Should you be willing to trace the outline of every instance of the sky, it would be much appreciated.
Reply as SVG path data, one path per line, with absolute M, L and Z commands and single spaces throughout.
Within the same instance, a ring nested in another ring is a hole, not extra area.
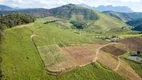
M 12 7 L 27 8 L 46 8 L 48 9 L 56 7 L 67 4 L 71 3 L 76 4 L 86 4 L 90 6 L 94 6 L 96 7 L 100 5 L 106 5 L 121 6 L 127 6 L 133 10 L 133 11 L 138 12 L 142 12 L 142 0 L 0 0 L 0 4 L 5 5 Z

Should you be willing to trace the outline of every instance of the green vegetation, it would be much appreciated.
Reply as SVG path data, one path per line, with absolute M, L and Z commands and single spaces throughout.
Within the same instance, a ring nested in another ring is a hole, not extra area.
M 1 16 L 0 19 L 0 54 L 4 53 L 3 52 L 2 49 L 3 51 L 3 44 L 2 46 L 3 37 L 3 33 L 4 35 L 3 30 L 5 30 L 6 28 L 10 28 L 16 26 L 16 25 L 27 24 L 35 21 L 35 18 L 31 16 L 27 15 L 19 14 L 8 14 L 10 15 Z M 0 56 L 0 78 L 1 80 L 2 74 L 1 66 L 2 64 L 1 63 L 3 59 L 4 58 Z
M 78 69 L 75 70 L 67 73 L 60 76 L 58 76 L 59 80 L 75 80 L 73 79 L 82 80 L 124 80 L 124 78 L 120 77 L 118 74 L 111 71 L 109 72 L 110 71 L 106 71 L 97 65 L 98 64 L 93 63 L 89 65 L 88 65 L 85 67 Z
M 29 15 L 17 14 L 8 14 L 10 15 L 1 16 L 0 19 L 1 22 L 0 23 L 1 27 L 0 25 L 0 29 L 10 28 L 18 25 L 27 24 L 35 21 L 35 18 Z
M 141 18 L 142 18 L 142 13 L 138 12 L 128 13 L 114 12 L 110 11 L 104 11 L 106 12 L 102 12 L 108 15 L 123 21 L 125 22 L 138 19 Z
M 77 69 L 58 76 L 54 76 L 48 75 L 43 64 L 40 56 L 30 37 L 33 33 L 37 35 L 37 36 L 34 37 L 34 41 L 35 41 L 37 46 L 43 46 L 51 44 L 57 44 L 61 43 L 61 42 L 70 44 L 74 43 L 78 43 L 78 42 L 82 43 L 86 42 L 87 43 L 92 43 L 92 41 L 87 38 L 74 33 L 72 31 L 68 30 L 59 29 L 57 26 L 57 24 L 52 23 L 48 24 L 44 24 L 42 23 L 46 21 L 46 19 L 39 19 L 32 25 L 31 25 L 23 27 L 17 27 L 5 30 L 4 33 L 5 34 L 4 37 L 5 38 L 2 44 L 3 48 L 3 54 L 1 54 L 2 59 L 3 59 L 1 67 L 2 67 L 3 76 L 2 79 L 10 79 L 14 80 L 21 79 L 28 79 L 33 80 L 37 79 L 44 80 L 65 80 L 69 79 L 72 80 L 76 79 L 85 80 L 87 79 L 92 80 L 117 80 L 124 80 L 121 76 L 114 72 L 113 71 L 109 72 L 104 70 L 98 66 L 94 63 L 82 68 Z M 53 50 L 53 48 L 54 47 L 50 46 L 52 48 L 49 48 Z
M 54 16 L 55 17 L 42 18 L 40 18 L 35 21 L 35 18 L 31 16 L 27 15 L 19 14 L 13 14 L 2 16 L 0 18 L 1 22 L 0 23 L 0 34 L 3 30 L 4 38 L 0 47 L 2 46 L 2 50 L 1 48 L 2 54 L 0 55 L 1 69 L 2 75 L 0 73 L 0 77 L 2 76 L 2 79 L 19 80 L 19 79 L 28 80 L 124 80 L 124 78 L 116 73 L 110 70 L 106 70 L 104 69 L 109 69 L 102 64 L 99 64 L 101 65 L 94 63 L 90 64 L 84 67 L 75 69 L 66 73 L 61 74 L 57 76 L 50 75 L 48 71 L 49 68 L 52 69 L 56 70 L 58 65 L 61 70 L 62 66 L 66 67 L 71 65 L 63 65 L 59 64 L 55 65 L 56 63 L 60 63 L 68 60 L 67 58 L 60 48 L 61 47 L 71 46 L 71 44 L 90 44 L 95 43 L 100 44 L 98 43 L 104 44 L 110 42 L 105 40 L 111 40 L 122 37 L 132 34 L 128 32 L 131 32 L 129 28 L 124 22 L 120 20 L 106 15 L 96 11 L 85 8 L 79 7 L 75 5 L 71 4 L 67 5 L 65 5 L 60 7 L 48 10 L 44 9 L 36 9 L 32 11 L 26 10 L 16 11 L 16 13 L 23 13 L 32 15 L 33 14 L 37 17 Z M 78 35 L 78 29 L 80 30 L 82 35 Z M 135 36 L 138 34 L 133 34 L 130 36 Z M 27 24 L 28 23 L 32 23 L 30 22 L 34 22 L 33 24 Z M 59 18 L 55 18 L 56 15 Z M 21 24 L 26 24 L 28 25 L 23 25 Z M 16 26 L 18 25 L 22 25 L 22 26 Z M 73 64 L 68 62 L 68 64 Z
M 63 53 L 58 46 L 58 45 L 53 44 L 53 45 L 44 46 L 38 47 L 38 50 L 42 59 L 44 62 L 45 66 L 51 66 L 57 63 L 61 62 L 65 60 L 67 60 L 67 59 Z
M 138 73 L 141 78 L 142 76 L 142 63 L 131 60 L 127 59 L 123 59 L 137 72 L 135 73 Z
M 133 26 L 133 28 L 131 29 L 138 31 L 142 31 L 142 18 L 138 19 L 126 22 L 126 24 L 131 25 L 129 26 Z
M 97 16 L 97 14 L 95 14 L 93 10 L 85 8 L 80 7 L 73 4 L 68 4 L 70 5 L 65 5 L 57 8 L 51 9 L 53 15 L 60 18 L 71 19 L 73 15 L 83 15 L 83 18 L 86 20 L 96 20 L 100 17 Z

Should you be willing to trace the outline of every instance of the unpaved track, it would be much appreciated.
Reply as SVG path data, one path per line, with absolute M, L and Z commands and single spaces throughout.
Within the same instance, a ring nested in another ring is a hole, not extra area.
M 32 34 L 31 37 L 31 39 L 34 39 L 32 38 L 36 36 L 36 34 Z
M 110 43 L 105 45 L 104 45 L 97 49 L 95 56 L 95 60 L 94 58 L 93 62 L 96 62 L 97 60 L 100 49 L 102 49 L 104 47 L 114 44 L 121 44 L 119 43 Z
M 120 65 L 120 57 L 118 57 L 118 63 L 117 67 L 112 71 L 117 71 L 119 69 Z
M 97 49 L 95 56 L 95 59 L 91 62 L 96 62 L 97 61 L 100 49 L 102 49 L 104 47 L 115 44 L 119 44 L 121 43 L 117 43 L 113 42 L 115 43 L 111 43 L 104 45 Z M 118 56 L 118 62 L 119 60 L 117 67 L 113 70 L 116 71 L 117 71 L 120 65 L 120 58 Z

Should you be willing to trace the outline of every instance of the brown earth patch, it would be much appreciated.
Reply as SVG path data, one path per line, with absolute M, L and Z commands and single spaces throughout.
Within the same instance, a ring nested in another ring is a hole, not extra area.
M 122 43 L 128 46 L 128 48 L 132 51 L 142 51 L 142 37 L 132 37 L 134 38 L 129 38 L 121 40 L 120 43 Z
M 101 50 L 107 53 L 109 53 L 115 56 L 119 56 L 125 54 L 127 52 L 123 47 L 125 46 L 118 46 L 118 44 L 116 45 L 109 45 L 102 48 Z M 119 47 L 120 47 L 120 48 L 119 49 Z
M 95 44 L 97 45 L 91 44 L 89 45 L 84 45 L 78 46 L 68 47 L 62 48 L 64 52 L 65 50 L 66 54 L 66 55 L 69 59 L 70 60 L 74 63 L 75 63 L 80 66 L 84 66 L 91 63 L 94 57 L 95 53 L 95 52 L 97 49 L 98 48 L 102 45 L 99 45 Z

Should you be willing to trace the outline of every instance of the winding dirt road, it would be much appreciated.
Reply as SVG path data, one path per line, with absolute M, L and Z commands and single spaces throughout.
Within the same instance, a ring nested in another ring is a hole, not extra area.
M 104 45 L 97 49 L 95 56 L 95 57 L 92 62 L 96 62 L 97 61 L 100 49 L 102 49 L 104 47 L 115 44 L 119 44 L 121 43 L 117 43 L 113 42 L 115 43 L 111 43 Z M 120 63 L 120 57 L 118 57 L 118 62 L 119 60 L 118 64 L 114 70 L 115 71 L 117 71 L 119 69 Z

